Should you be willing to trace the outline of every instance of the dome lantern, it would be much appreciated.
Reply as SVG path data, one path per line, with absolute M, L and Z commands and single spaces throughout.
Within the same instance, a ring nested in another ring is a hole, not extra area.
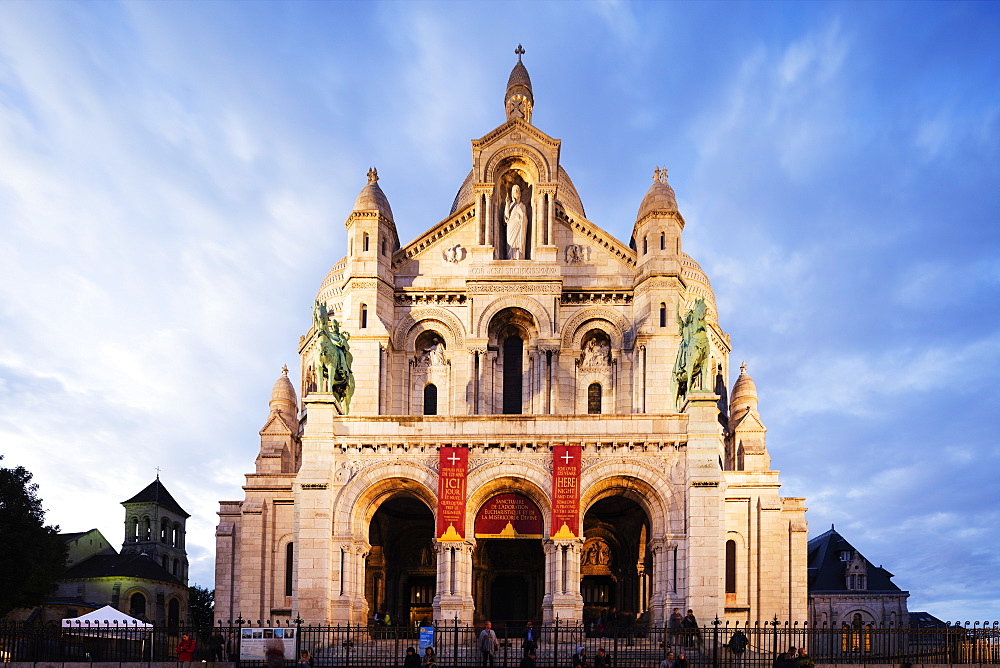
M 521 60 L 521 56 L 526 52 L 520 43 L 515 51 L 519 59 L 510 74 L 505 95 L 505 109 L 508 121 L 518 118 L 530 124 L 534 100 L 530 78 L 526 69 Z

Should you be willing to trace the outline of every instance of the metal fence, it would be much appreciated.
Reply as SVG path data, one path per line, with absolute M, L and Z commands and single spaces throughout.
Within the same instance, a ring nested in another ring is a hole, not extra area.
M 792 647 L 804 648 L 815 664 L 1000 664 L 1000 623 L 919 627 L 859 626 L 834 628 L 775 622 L 744 626 L 719 623 L 677 634 L 666 628 L 625 624 L 599 630 L 576 623 L 558 622 L 534 628 L 537 641 L 536 664 L 539 668 L 569 668 L 577 648 L 583 646 L 591 662 L 600 648 L 615 668 L 656 668 L 669 651 L 684 656 L 690 668 L 772 668 L 778 655 Z M 220 625 L 211 629 L 108 626 L 65 627 L 21 623 L 0 623 L 0 660 L 37 662 L 104 661 L 138 662 L 177 661 L 176 646 L 185 633 L 197 640 L 196 661 L 239 661 L 241 637 L 252 627 Z M 418 630 L 410 627 L 354 626 L 325 626 L 294 624 L 295 656 L 304 649 L 310 652 L 314 668 L 399 668 L 408 646 L 418 647 Z M 478 637 L 482 628 L 453 623 L 439 623 L 434 630 L 434 646 L 442 668 L 482 666 Z M 517 668 L 523 657 L 523 623 L 494 625 L 501 647 L 494 660 L 496 668 Z M 257 668 L 261 661 L 241 661 L 246 668 Z M 292 667 L 296 657 L 286 657 Z

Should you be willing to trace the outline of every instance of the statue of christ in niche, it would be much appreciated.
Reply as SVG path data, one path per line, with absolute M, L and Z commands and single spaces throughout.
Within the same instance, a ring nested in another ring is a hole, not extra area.
M 506 226 L 507 259 L 514 260 L 523 259 L 523 251 L 524 247 L 527 212 L 526 206 L 520 199 L 521 190 L 519 184 L 513 184 L 504 205 L 504 219 Z

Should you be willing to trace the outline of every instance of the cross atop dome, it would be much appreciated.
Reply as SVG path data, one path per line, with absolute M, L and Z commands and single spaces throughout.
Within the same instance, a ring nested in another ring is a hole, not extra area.
M 667 168 L 663 167 L 663 168 L 658 167 L 654 170 L 653 179 L 653 183 L 667 183 Z
M 519 43 L 517 49 L 515 49 L 515 53 L 518 57 L 518 62 L 521 62 L 521 57 L 525 52 L 524 47 L 520 44 Z

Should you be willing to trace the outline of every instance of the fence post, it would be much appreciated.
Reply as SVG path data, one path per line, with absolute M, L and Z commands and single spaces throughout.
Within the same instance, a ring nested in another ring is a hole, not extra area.
M 717 615 L 716 616 L 712 623 L 714 627 L 713 631 L 712 648 L 712 664 L 714 668 L 718 668 L 719 664 L 718 649 L 718 644 L 719 626 L 721 622 Z

